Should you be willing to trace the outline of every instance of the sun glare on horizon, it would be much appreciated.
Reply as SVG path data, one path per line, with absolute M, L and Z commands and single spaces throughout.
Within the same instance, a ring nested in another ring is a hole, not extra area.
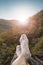
M 20 10 L 18 13 L 17 18 L 16 18 L 19 22 L 19 24 L 23 25 L 27 25 L 27 21 L 26 21 L 28 17 L 27 14 L 28 13 L 24 10 Z
M 31 13 L 31 9 L 29 7 L 29 11 L 27 8 L 21 7 L 23 8 L 17 8 L 15 11 L 14 16 L 15 14 L 14 18 L 19 21 L 19 24 L 23 25 L 27 25 L 28 22 L 26 20 L 31 16 L 32 16 L 33 13 Z

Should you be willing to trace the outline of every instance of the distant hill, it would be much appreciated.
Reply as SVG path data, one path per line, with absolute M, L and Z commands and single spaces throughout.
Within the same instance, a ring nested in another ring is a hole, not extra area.
M 18 21 L 14 20 L 10 20 L 0 19 L 0 32 L 3 32 L 7 30 L 11 29 L 11 28 L 16 26 L 16 22 Z
M 10 28 L 11 28 L 10 22 L 8 20 L 0 19 L 0 32 L 2 32 Z

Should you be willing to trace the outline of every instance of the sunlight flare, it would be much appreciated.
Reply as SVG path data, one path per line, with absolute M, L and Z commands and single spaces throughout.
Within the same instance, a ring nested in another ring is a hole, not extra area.
M 29 19 L 27 18 L 30 17 L 31 14 L 30 11 L 28 15 L 28 10 L 26 8 L 22 7 L 23 8 L 16 9 L 15 13 L 14 16 L 15 14 L 14 18 L 19 21 L 18 23 L 22 25 L 27 25 L 28 22 L 25 20 Z

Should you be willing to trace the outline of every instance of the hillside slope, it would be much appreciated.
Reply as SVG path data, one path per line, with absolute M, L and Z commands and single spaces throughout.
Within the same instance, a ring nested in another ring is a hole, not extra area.
M 0 32 L 2 32 L 10 28 L 11 28 L 11 27 L 10 23 L 6 20 L 2 19 L 0 19 Z
M 0 32 L 3 32 L 7 30 L 11 29 L 11 28 L 16 26 L 16 22 L 18 21 L 14 20 L 10 20 L 0 19 Z

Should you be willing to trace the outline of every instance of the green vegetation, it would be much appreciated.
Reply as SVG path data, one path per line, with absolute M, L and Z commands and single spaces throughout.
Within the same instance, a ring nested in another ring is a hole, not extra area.
M 16 45 L 20 43 L 18 41 L 17 42 L 18 38 L 17 36 L 19 35 L 15 35 L 11 33 L 6 32 L 2 32 L 4 33 L 1 33 L 0 38 L 0 65 L 9 65 L 15 51 Z
M 37 54 L 35 53 L 40 54 L 42 54 L 43 56 L 43 37 L 41 37 L 37 43 L 37 45 L 36 43 L 33 49 L 32 48 L 32 53 Z
M 22 30 L 20 28 L 17 27 L 18 29 L 16 29 L 15 27 L 11 29 L 11 27 L 12 25 L 10 23 L 7 22 L 5 20 L 3 21 L 2 19 L 0 20 L 0 65 L 10 65 L 10 63 L 12 58 L 13 57 L 16 47 L 19 44 L 19 38 L 20 38 L 21 32 Z M 29 30 L 26 29 L 25 31 L 28 31 L 26 33 L 30 41 L 30 49 L 32 54 L 34 55 L 35 54 L 36 55 L 36 54 L 43 54 L 43 10 L 38 13 L 29 19 L 33 22 L 34 19 L 35 24 L 34 25 L 35 25 L 35 29 L 34 28 L 29 31 Z M 8 26 L 6 27 L 6 26 Z M 8 30 L 6 31 L 6 30 Z M 17 31 L 15 32 L 15 31 Z M 28 26 L 29 27 L 29 26 Z M 15 29 L 16 29 L 16 30 Z M 19 30 L 18 30 L 19 29 Z M 20 30 L 21 30 L 21 31 Z M 30 33 L 29 33 L 30 32 Z

